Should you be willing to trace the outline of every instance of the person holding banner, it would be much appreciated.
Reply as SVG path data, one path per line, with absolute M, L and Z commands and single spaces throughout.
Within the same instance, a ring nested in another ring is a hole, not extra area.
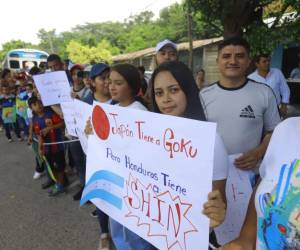
M 193 77 L 192 73 L 184 63 L 174 61 L 161 64 L 154 72 L 152 76 L 153 87 L 152 88 L 153 104 L 154 112 L 160 113 L 168 115 L 177 116 L 204 121 L 206 120 L 198 95 L 197 86 Z M 228 159 L 226 151 L 220 136 L 216 135 L 215 156 L 213 174 L 213 191 L 209 194 L 207 203 L 204 206 L 203 212 L 210 220 L 210 227 L 212 228 L 216 227 L 222 223 L 225 217 L 225 186 L 228 168 Z M 212 233 L 211 237 L 211 241 L 214 236 Z
M 109 65 L 102 63 L 97 64 L 93 65 L 89 74 L 89 78 L 91 79 L 91 85 L 90 87 L 92 91 L 87 97 L 82 100 L 92 106 L 94 100 L 101 103 L 106 103 L 111 104 L 112 102 L 111 97 L 109 92 L 109 88 L 108 79 L 110 70 Z M 109 217 L 103 212 L 97 208 L 91 213 L 97 216 L 101 230 L 100 238 L 99 249 L 108 249 L 110 245 L 109 231 L 108 224 Z
M 140 90 L 141 84 L 141 80 L 140 75 L 137 68 L 130 64 L 117 64 L 110 69 L 108 83 L 109 81 L 109 92 L 112 98 L 112 102 L 118 103 L 116 105 L 123 107 L 138 109 L 143 110 L 147 110 L 141 98 L 137 96 Z M 109 218 L 112 239 L 117 250 L 123 250 L 149 250 L 153 249 L 153 246 L 145 240 L 116 221 L 111 218 Z M 85 133 L 88 135 L 93 133 L 91 123 L 89 119 L 86 126 Z M 101 67 L 94 65 L 97 67 Z
M 137 109 L 142 110 L 147 110 L 141 98 L 137 96 L 140 90 L 141 86 L 141 80 L 140 75 L 137 68 L 130 64 L 117 64 L 111 68 L 109 76 L 109 91 L 112 97 L 112 101 L 116 102 L 118 106 Z M 149 250 L 153 249 L 153 246 L 145 240 L 119 223 L 115 221 L 110 218 L 110 222 L 112 238 L 115 245 L 117 249 L 123 250 L 127 249 L 134 250 Z
M 9 86 L 4 84 L 2 87 L 2 96 L 0 105 L 2 108 L 2 114 L 1 114 L 5 131 L 6 136 L 8 140 L 8 142 L 12 142 L 11 131 L 11 126 L 15 127 L 14 128 L 15 133 L 19 141 L 23 140 L 22 139 L 20 133 L 19 127 L 16 118 L 16 110 L 15 103 L 16 105 L 16 100 L 15 96 L 11 95 L 10 92 Z

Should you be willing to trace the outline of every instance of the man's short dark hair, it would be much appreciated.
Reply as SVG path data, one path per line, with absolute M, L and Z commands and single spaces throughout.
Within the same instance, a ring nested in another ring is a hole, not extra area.
M 270 55 L 266 53 L 259 53 L 259 54 L 255 56 L 254 61 L 257 63 L 259 63 L 261 58 L 270 58 Z
M 244 38 L 240 37 L 232 37 L 227 39 L 226 39 L 221 42 L 218 46 L 218 52 L 220 52 L 224 47 L 232 45 L 237 46 L 241 46 L 245 48 L 248 54 L 250 54 L 250 46 L 249 44 Z
M 33 96 L 29 98 L 28 101 L 28 105 L 31 109 L 32 104 L 34 104 L 38 102 L 40 102 L 40 100 L 35 96 Z
M 137 67 L 140 72 L 144 74 L 145 72 L 145 67 L 143 66 L 139 66 Z
M 29 73 L 31 76 L 36 75 L 40 73 L 41 73 L 41 69 L 36 66 L 35 66 L 31 68 L 29 72 Z
M 59 61 L 62 62 L 62 61 L 59 55 L 55 54 L 50 54 L 47 59 L 47 62 Z

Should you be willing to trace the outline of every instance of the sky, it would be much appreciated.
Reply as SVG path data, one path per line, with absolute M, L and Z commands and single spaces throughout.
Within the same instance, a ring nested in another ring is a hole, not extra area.
M 48 1 L 32 0 L 8 0 L 1 3 L 0 28 L 1 28 L 0 45 L 13 39 L 20 39 L 27 42 L 37 44 L 39 41 L 36 35 L 39 29 L 51 30 L 55 28 L 57 32 L 66 31 L 79 24 L 81 25 L 90 22 L 121 21 L 130 16 L 145 10 L 151 10 L 158 16 L 159 10 L 176 2 L 180 2 L 180 0 L 110 0 L 106 1 L 102 0 L 52 0 Z

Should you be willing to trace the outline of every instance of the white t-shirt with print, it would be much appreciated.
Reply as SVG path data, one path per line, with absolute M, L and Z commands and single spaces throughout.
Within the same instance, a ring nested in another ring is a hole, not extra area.
M 288 119 L 279 124 L 274 131 L 268 148 L 260 169 L 260 173 L 262 180 L 256 192 L 255 203 L 257 214 L 257 238 L 256 249 L 260 250 L 271 249 L 269 250 L 300 249 L 300 117 Z

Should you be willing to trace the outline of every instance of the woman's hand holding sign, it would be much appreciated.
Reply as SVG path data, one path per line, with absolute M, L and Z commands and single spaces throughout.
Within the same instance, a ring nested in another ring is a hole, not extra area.
M 86 123 L 86 125 L 84 131 L 85 135 L 88 136 L 93 134 L 92 123 L 91 122 L 91 118 L 89 118 Z
M 210 228 L 214 228 L 220 225 L 224 221 L 226 212 L 226 205 L 223 200 L 221 193 L 219 190 L 214 190 L 208 194 L 208 200 L 203 206 L 203 214 L 205 214 L 210 220 Z

